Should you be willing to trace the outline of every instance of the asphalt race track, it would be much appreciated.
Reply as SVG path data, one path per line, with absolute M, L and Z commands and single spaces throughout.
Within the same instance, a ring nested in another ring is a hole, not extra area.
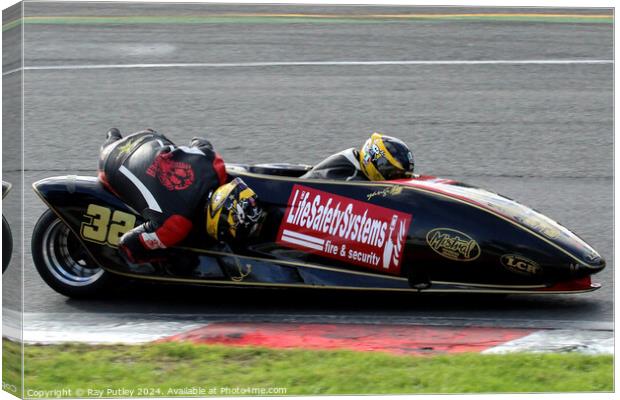
M 147 15 L 162 18 L 209 13 L 282 13 L 395 14 L 412 11 L 403 7 L 310 7 L 165 5 L 132 5 L 120 12 L 115 4 L 74 4 L 26 3 L 27 16 L 76 16 L 77 21 L 25 25 L 25 246 L 25 311 L 40 313 L 102 313 L 177 314 L 218 319 L 420 322 L 549 327 L 581 326 L 610 329 L 613 318 L 613 63 L 601 63 L 378 64 L 360 65 L 354 61 L 613 60 L 613 23 L 557 22 L 534 18 L 521 21 L 435 19 L 371 21 L 342 18 L 328 22 L 317 19 L 290 22 L 259 18 L 231 18 L 225 23 L 95 23 L 80 16 Z M 604 286 L 596 292 L 578 295 L 470 296 L 341 293 L 319 290 L 251 290 L 155 286 L 131 287 L 114 299 L 95 301 L 71 301 L 48 288 L 36 273 L 28 249 L 33 226 L 45 207 L 30 189 L 32 182 L 48 176 L 69 174 L 94 175 L 99 147 L 109 126 L 127 133 L 151 126 L 180 143 L 200 134 L 209 137 L 227 162 L 315 162 L 346 147 L 359 146 L 374 129 L 399 137 L 412 145 L 418 172 L 465 181 L 507 195 L 550 216 L 579 234 L 606 258 L 609 267 L 593 278 Z M 19 308 L 20 291 L 13 283 L 21 272 L 15 257 L 4 278 L 4 307 Z M 155 68 L 87 68 L 83 66 L 192 63 L 230 64 L 226 66 L 162 66 Z M 536 10 L 512 10 L 511 12 L 611 14 L 610 10 Z M 5 156 L 5 180 L 20 180 L 10 157 Z M 12 206 L 9 195 L 4 208 L 12 225 L 18 224 L 16 204 Z M 472 9 L 418 9 L 422 13 L 463 13 Z M 3 75 L 4 85 L 16 83 L 20 71 Z M 283 62 L 327 62 L 322 65 L 287 65 Z M 18 67 L 5 61 L 5 72 Z

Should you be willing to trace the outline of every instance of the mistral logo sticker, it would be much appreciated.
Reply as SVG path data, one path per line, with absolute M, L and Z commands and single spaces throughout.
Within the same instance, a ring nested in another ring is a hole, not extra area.
M 411 219 L 409 214 L 300 185 L 294 185 L 288 203 L 288 207 L 278 233 L 277 243 L 284 246 L 312 252 L 325 256 L 368 268 L 392 274 L 399 274 L 402 262 L 402 256 Z

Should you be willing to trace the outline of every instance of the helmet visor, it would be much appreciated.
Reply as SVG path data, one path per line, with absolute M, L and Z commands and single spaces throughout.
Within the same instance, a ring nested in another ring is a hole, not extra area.
M 383 157 L 375 161 L 376 167 L 381 174 L 384 178 L 386 180 L 404 179 L 413 177 L 413 165 L 409 164 L 405 165 L 410 169 L 406 170 L 401 169 L 390 163 L 388 159 Z

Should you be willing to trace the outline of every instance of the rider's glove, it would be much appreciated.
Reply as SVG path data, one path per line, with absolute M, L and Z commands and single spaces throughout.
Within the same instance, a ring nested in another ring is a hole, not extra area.
M 163 250 L 157 250 L 165 248 L 157 244 L 159 240 L 156 233 L 151 231 L 148 228 L 149 223 L 145 223 L 127 232 L 120 238 L 119 245 L 119 250 L 124 259 L 130 263 L 139 264 L 163 260 L 162 254 Z

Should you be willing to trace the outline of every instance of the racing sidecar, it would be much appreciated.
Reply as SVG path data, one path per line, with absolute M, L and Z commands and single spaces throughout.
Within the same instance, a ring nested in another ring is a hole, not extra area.
M 171 250 L 170 261 L 132 266 L 124 262 L 115 248 L 121 235 L 141 222 L 140 215 L 107 190 L 93 177 L 72 176 L 52 177 L 34 183 L 33 188 L 49 208 L 36 224 L 32 239 L 33 260 L 42 278 L 54 289 L 67 296 L 89 296 L 103 291 L 112 280 L 126 278 L 193 284 L 403 291 L 501 293 L 575 293 L 596 290 L 600 285 L 591 283 L 590 276 L 605 267 L 605 261 L 592 247 L 562 225 L 529 208 L 501 195 L 450 180 L 427 176 L 388 182 L 352 182 L 300 179 L 309 166 L 288 164 L 252 165 L 232 164 L 227 166 L 229 175 L 241 177 L 257 194 L 268 216 L 258 239 L 235 245 L 214 243 L 197 230 L 179 246 Z

